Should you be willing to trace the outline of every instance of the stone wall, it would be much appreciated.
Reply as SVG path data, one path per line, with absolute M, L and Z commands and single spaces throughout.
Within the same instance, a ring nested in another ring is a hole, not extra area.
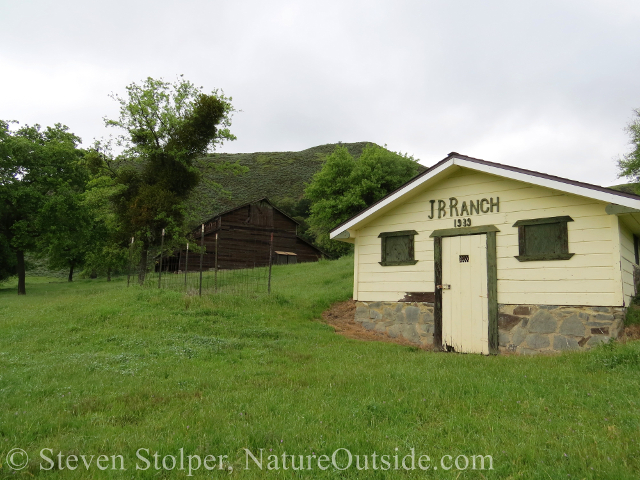
M 422 302 L 356 302 L 356 308 L 355 321 L 362 324 L 365 329 L 384 333 L 393 338 L 401 337 L 414 344 L 427 347 L 433 344 L 434 318 L 434 307 L 432 303 Z
M 625 308 L 621 307 L 552 306 L 548 305 L 499 305 L 499 342 L 500 350 L 525 354 L 546 353 L 568 350 L 586 350 L 600 343 L 619 336 L 623 331 L 624 326 Z
M 567 350 L 586 350 L 597 344 L 619 336 L 623 332 L 625 309 L 620 307 L 551 306 L 547 305 L 499 305 L 499 347 L 501 352 L 511 352 L 523 354 L 552 353 Z M 427 347 L 433 345 L 434 317 L 434 304 L 426 302 L 357 302 L 355 320 L 366 329 L 384 333 L 393 338 L 401 337 L 414 344 Z

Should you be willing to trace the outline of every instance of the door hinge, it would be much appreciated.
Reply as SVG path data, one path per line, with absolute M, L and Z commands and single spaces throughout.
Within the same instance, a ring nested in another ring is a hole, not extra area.
M 444 285 L 437 285 L 437 288 L 440 289 L 447 290 L 451 289 L 451 285 L 447 284 L 442 284 Z

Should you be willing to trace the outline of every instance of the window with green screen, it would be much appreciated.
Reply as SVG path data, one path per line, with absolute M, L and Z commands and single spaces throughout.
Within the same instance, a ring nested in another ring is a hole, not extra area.
M 379 235 L 381 239 L 381 258 L 380 265 L 385 266 L 408 265 L 413 265 L 417 263 L 414 257 L 414 237 L 418 233 L 412 230 L 410 231 L 384 232 Z
M 567 223 L 574 220 L 568 216 L 562 216 L 560 217 L 555 217 L 521 220 L 517 221 L 513 226 L 518 227 L 519 255 L 514 257 L 521 261 L 568 260 L 575 254 L 569 253 L 568 244 L 568 230 Z

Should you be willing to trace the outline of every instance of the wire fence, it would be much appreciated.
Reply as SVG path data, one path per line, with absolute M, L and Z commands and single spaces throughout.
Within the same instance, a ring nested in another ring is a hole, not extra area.
M 258 293 L 269 293 L 269 267 L 257 267 L 248 269 L 226 270 L 213 270 L 203 271 L 201 276 L 200 271 L 184 272 L 180 271 L 174 272 L 150 272 L 145 275 L 142 286 L 148 288 L 159 288 L 185 292 L 194 295 L 203 293 L 208 294 L 235 294 L 246 295 Z
M 179 256 L 175 251 L 168 256 L 166 250 L 163 255 L 163 246 L 134 254 L 130 250 L 127 286 L 134 284 L 147 288 L 159 288 L 185 292 L 192 295 L 213 294 L 230 294 L 243 295 L 267 293 L 271 292 L 272 249 L 273 235 L 272 235 L 268 253 L 269 257 L 262 262 L 269 266 L 255 266 L 246 268 L 228 269 L 219 268 L 217 242 L 214 251 L 209 253 L 209 262 L 203 262 L 204 252 L 189 252 L 187 248 L 179 251 Z M 206 267 L 211 263 L 215 267 Z

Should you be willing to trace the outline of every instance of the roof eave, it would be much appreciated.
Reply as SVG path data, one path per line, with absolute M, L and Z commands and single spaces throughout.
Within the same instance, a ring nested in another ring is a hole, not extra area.
M 605 202 L 636 209 L 640 209 L 640 196 L 619 192 L 602 187 L 588 184 L 515 167 L 511 167 L 462 155 L 452 152 L 446 158 L 361 212 L 334 228 L 330 233 L 331 239 L 350 229 L 357 229 L 370 220 L 377 213 L 392 207 L 417 188 L 453 166 L 457 166 L 511 179 Z

